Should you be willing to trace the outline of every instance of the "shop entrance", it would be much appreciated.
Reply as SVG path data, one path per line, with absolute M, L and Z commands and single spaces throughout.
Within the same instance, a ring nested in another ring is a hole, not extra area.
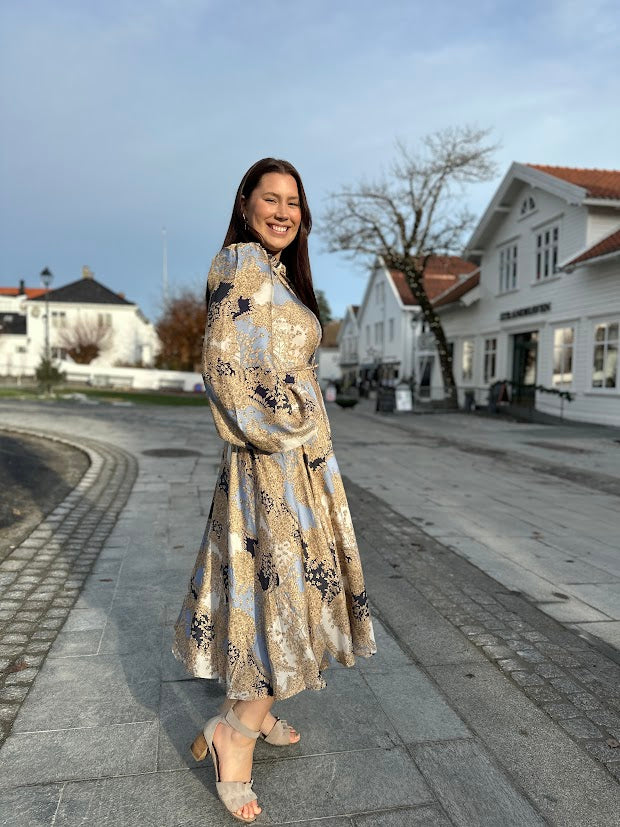
M 530 407 L 534 407 L 537 366 L 538 330 L 513 335 L 513 341 L 512 400 L 514 404 Z

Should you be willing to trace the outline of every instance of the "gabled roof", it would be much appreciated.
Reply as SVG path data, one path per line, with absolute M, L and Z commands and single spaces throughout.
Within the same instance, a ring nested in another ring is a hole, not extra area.
M 466 245 L 466 257 L 479 260 L 486 246 L 516 201 L 521 195 L 524 186 L 529 186 L 543 190 L 570 204 L 608 206 L 614 209 L 620 207 L 620 171 L 573 168 L 528 164 L 513 162 L 504 177 Z
M 459 280 L 459 275 L 467 274 L 476 269 L 476 265 L 457 256 L 434 256 L 428 261 L 423 281 L 427 295 L 432 300 L 456 284 Z M 407 306 L 417 306 L 418 304 L 404 275 L 401 271 L 389 269 L 388 272 L 397 290 L 402 303 Z
M 578 265 L 584 263 L 592 263 L 604 258 L 620 255 L 620 228 L 609 235 L 591 246 L 581 253 L 562 265 L 561 270 L 572 270 Z
M 55 302 L 88 303 L 126 305 L 131 305 L 135 304 L 109 289 L 93 278 L 81 278 L 79 280 L 50 291 L 48 295 L 48 301 Z M 45 297 L 39 296 L 33 301 L 43 301 Z
M 620 199 L 620 170 L 607 170 L 576 168 L 558 166 L 531 164 L 526 164 L 532 168 L 553 176 L 585 189 L 589 197 L 608 199 Z
M 0 334 L 25 335 L 27 332 L 27 317 L 24 315 L 13 313 L 0 312 Z
M 480 270 L 476 269 L 473 273 L 461 277 L 458 282 L 453 285 L 441 294 L 437 296 L 433 303 L 435 307 L 445 306 L 457 301 L 480 284 Z
M 0 287 L 0 295 L 7 296 L 16 297 L 20 295 L 24 295 L 29 299 L 36 298 L 45 294 L 47 289 L 43 288 L 24 288 L 23 292 L 20 292 L 20 287 Z

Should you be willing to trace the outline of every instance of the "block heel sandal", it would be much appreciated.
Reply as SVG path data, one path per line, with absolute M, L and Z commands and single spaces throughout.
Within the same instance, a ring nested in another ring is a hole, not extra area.
M 275 724 L 267 735 L 260 733 L 260 737 L 268 743 L 273 745 L 284 746 L 300 743 L 300 738 L 295 741 L 290 741 L 290 735 L 291 729 L 286 720 L 275 716 L 276 720 Z M 225 698 L 219 708 L 219 712 L 223 714 L 234 705 L 237 699 Z
M 216 789 L 218 796 L 233 817 L 248 824 L 256 819 L 256 815 L 250 818 L 244 817 L 235 813 L 236 810 L 258 798 L 252 788 L 253 778 L 248 781 L 219 781 L 219 761 L 213 743 L 214 732 L 218 724 L 224 722 L 247 737 L 256 739 L 261 732 L 250 729 L 242 723 L 230 707 L 225 715 L 219 714 L 208 720 L 203 729 L 196 737 L 190 747 L 192 754 L 196 761 L 202 761 L 210 751 L 213 761 L 216 779 Z

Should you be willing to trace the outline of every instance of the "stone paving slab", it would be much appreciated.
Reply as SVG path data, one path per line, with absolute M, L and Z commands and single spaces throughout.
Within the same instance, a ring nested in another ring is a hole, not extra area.
M 417 764 L 454 825 L 465 827 L 476 825 L 483 827 L 496 827 L 501 824 L 507 827 L 541 827 L 545 822 L 526 798 L 518 793 L 504 774 L 473 741 L 454 741 L 435 744 L 422 744 L 410 747 Z

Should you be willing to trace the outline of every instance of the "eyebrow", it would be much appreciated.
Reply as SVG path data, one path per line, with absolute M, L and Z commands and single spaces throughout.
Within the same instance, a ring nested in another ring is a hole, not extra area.
M 262 194 L 265 195 L 273 195 L 277 197 L 279 197 L 279 193 L 273 192 L 274 191 L 269 191 Z M 298 195 L 294 196 L 291 195 L 287 197 L 290 200 L 300 200 Z

